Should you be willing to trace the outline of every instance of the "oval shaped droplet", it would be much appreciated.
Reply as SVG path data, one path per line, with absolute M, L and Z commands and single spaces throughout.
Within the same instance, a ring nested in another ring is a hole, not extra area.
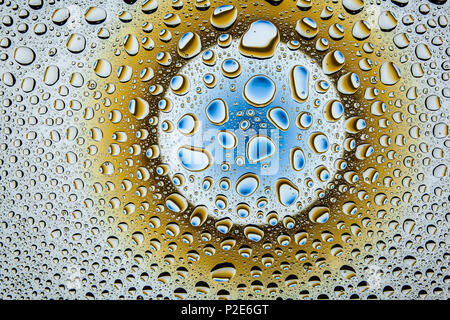
M 306 161 L 304 153 L 302 149 L 298 147 L 294 147 L 296 148 L 292 148 L 290 152 L 290 160 L 292 169 L 296 171 L 299 171 L 304 168 Z
M 288 113 L 282 108 L 280 107 L 274 107 L 269 110 L 267 114 L 269 120 L 280 130 L 285 131 L 289 129 L 290 125 L 290 121 Z
M 206 149 L 189 146 L 181 146 L 178 151 L 178 156 L 179 160 L 183 167 L 190 171 L 195 171 L 195 172 L 204 170 L 209 167 L 212 163 L 212 158 L 210 154 Z
M 236 183 L 236 192 L 240 195 L 246 197 L 252 195 L 257 189 L 259 185 L 259 181 L 258 177 L 254 174 L 252 173 L 248 173 L 240 177 Z
M 218 264 L 211 269 L 211 276 L 214 281 L 221 282 L 228 282 L 233 278 L 236 273 L 236 269 L 233 264 L 226 262 Z
M 268 21 L 263 20 L 259 20 L 252 23 L 247 31 L 241 39 L 239 46 L 240 53 L 245 56 L 248 56 L 257 58 L 264 59 L 272 57 L 275 51 L 276 47 L 280 40 L 279 31 L 275 25 Z
M 216 28 L 220 30 L 225 30 L 231 27 L 234 23 L 236 21 L 238 12 L 236 8 L 232 5 L 224 5 L 217 7 L 213 12 L 210 19 L 211 24 Z
M 228 121 L 228 107 L 225 101 L 219 98 L 210 102 L 206 108 L 205 111 L 207 117 L 210 122 L 216 125 L 220 125 Z
M 248 103 L 256 107 L 263 107 L 268 105 L 274 98 L 276 90 L 276 86 L 274 82 L 269 78 L 263 75 L 254 76 L 248 80 L 244 87 L 244 97 Z
M 309 93 L 309 71 L 303 66 L 297 65 L 292 68 L 290 75 L 290 79 L 292 95 L 294 99 L 299 102 L 303 102 L 307 100 Z
M 288 207 L 295 203 L 299 195 L 299 190 L 290 180 L 283 178 L 281 179 L 280 179 L 276 182 L 276 186 L 277 196 L 280 203 L 284 206 Z
M 256 135 L 251 137 L 247 145 L 247 158 L 251 163 L 255 163 L 266 159 L 274 155 L 276 151 L 276 146 L 272 139 L 266 136 L 260 135 Z
M 192 32 L 188 32 L 184 34 L 183 34 L 180 39 L 178 43 L 178 53 L 182 58 L 189 59 L 194 57 L 201 52 L 201 47 L 202 49 L 200 36 L 196 33 Z

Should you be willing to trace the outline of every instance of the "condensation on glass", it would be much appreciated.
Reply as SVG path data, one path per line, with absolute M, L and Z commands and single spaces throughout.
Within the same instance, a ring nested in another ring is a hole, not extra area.
M 446 0 L 221 1 L 184 0 L 64 1 L 0 1 L 0 126 L 0 298 L 5 299 L 65 298 L 70 299 L 286 299 L 449 299 L 449 114 L 449 6 Z

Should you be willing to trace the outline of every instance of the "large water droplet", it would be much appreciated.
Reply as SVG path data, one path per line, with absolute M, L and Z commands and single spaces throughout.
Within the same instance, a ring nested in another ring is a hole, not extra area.
M 98 7 L 89 7 L 86 11 L 84 15 L 86 21 L 90 24 L 99 24 L 105 21 L 107 16 L 106 10 L 102 8 Z
M 241 72 L 241 66 L 239 62 L 236 60 L 231 58 L 223 61 L 222 66 L 222 71 L 225 76 L 229 78 L 234 78 L 239 76 Z
M 191 32 L 188 32 L 182 35 L 178 43 L 178 54 L 183 58 L 188 59 L 192 58 L 201 52 L 201 41 L 199 35 L 195 33 Z
M 233 25 L 236 20 L 238 11 L 237 10 L 233 5 L 224 5 L 217 7 L 213 12 L 210 19 L 211 24 L 216 28 L 221 30 L 225 30 L 229 28 Z
M 217 135 L 217 140 L 220 145 L 221 146 L 225 149 L 231 149 L 235 148 L 237 143 L 237 139 L 234 133 L 230 131 L 220 131 Z
M 304 130 L 309 128 L 312 125 L 313 119 L 312 115 L 308 112 L 302 112 L 297 116 L 296 123 L 299 128 Z
M 139 50 L 139 42 L 135 35 L 129 34 L 124 37 L 124 48 L 128 55 L 133 56 L 137 54 Z
M 287 207 L 290 206 L 295 203 L 299 195 L 299 191 L 298 189 L 290 180 L 286 179 L 279 179 L 276 184 L 276 189 L 279 202 L 283 205 Z
M 395 14 L 393 12 L 389 11 L 383 11 L 379 16 L 378 23 L 381 30 L 387 32 L 392 30 L 396 28 L 397 24 L 397 18 Z
M 182 75 L 177 75 L 172 78 L 170 83 L 170 87 L 173 92 L 178 95 L 183 95 L 187 93 L 189 89 L 189 82 L 186 76 Z
M 259 180 L 258 178 L 255 174 L 249 173 L 240 177 L 236 183 L 236 192 L 240 195 L 245 197 L 249 196 L 255 192 L 259 185 Z
M 290 76 L 291 86 L 292 95 L 295 100 L 299 102 L 303 102 L 307 100 L 309 93 L 309 72 L 304 66 L 297 65 L 292 68 Z
M 244 87 L 244 97 L 248 103 L 256 107 L 263 107 L 269 104 L 273 99 L 275 95 L 276 89 L 275 83 L 269 78 L 263 75 L 258 75 L 253 77 L 248 80 Z
M 85 49 L 86 45 L 86 38 L 82 35 L 77 33 L 73 33 L 69 38 L 67 42 L 66 46 L 69 51 L 73 53 L 79 53 L 83 51 Z
M 272 139 L 266 136 L 260 135 L 256 135 L 249 139 L 247 146 L 247 157 L 251 163 L 255 163 L 261 161 L 270 157 L 274 155 L 276 151 L 276 146 Z
M 393 85 L 397 83 L 401 78 L 401 72 L 399 68 L 392 62 L 386 62 L 381 65 L 380 70 L 380 79 L 383 84 L 388 85 Z
M 166 205 L 170 210 L 174 212 L 181 213 L 185 211 L 188 205 L 187 200 L 181 195 L 177 193 L 173 193 L 166 198 Z
M 225 101 L 219 98 L 220 99 L 216 99 L 209 103 L 205 110 L 206 114 L 207 117 L 210 122 L 216 125 L 219 125 L 225 123 L 228 119 L 228 109 L 227 105 Z
M 337 85 L 337 87 L 338 91 L 344 94 L 352 94 L 356 92 L 360 86 L 360 81 L 359 76 L 355 73 L 347 73 L 339 78 Z
M 141 98 L 137 97 L 133 99 L 132 99 L 129 104 L 129 109 L 130 113 L 134 115 L 139 120 L 143 119 L 148 116 L 150 109 L 149 103 L 145 100 Z
M 22 47 L 17 47 L 14 52 L 14 58 L 19 64 L 24 65 L 28 65 L 32 63 L 35 59 L 35 55 L 34 51 L 30 48 L 29 47 L 21 46 Z
M 297 31 L 299 35 L 306 39 L 311 39 L 315 37 L 318 33 L 318 26 L 316 22 L 312 19 L 308 17 L 305 17 L 305 18 L 298 20 L 296 26 L 295 30 Z
M 245 235 L 249 240 L 257 242 L 261 240 L 263 238 L 264 234 L 263 230 L 255 226 L 251 225 L 245 227 L 244 232 Z
M 205 206 L 197 206 L 192 213 L 190 217 L 190 222 L 192 226 L 201 226 L 206 220 L 208 214 L 207 207 Z
M 340 70 L 343 66 L 345 62 L 345 57 L 342 52 L 338 50 L 334 50 L 334 51 L 327 53 L 322 62 L 322 68 L 325 74 L 331 74 L 336 72 Z
M 285 131 L 289 129 L 290 123 L 289 115 L 288 114 L 283 108 L 279 107 L 273 107 L 275 108 L 271 108 L 268 112 L 267 115 L 270 121 L 279 129 L 283 131 Z
M 182 116 L 178 122 L 177 127 L 180 132 L 185 135 L 193 135 L 196 131 L 198 127 L 198 121 L 195 115 L 193 114 L 186 114 Z
M 227 282 L 231 280 L 234 276 L 236 272 L 236 269 L 233 264 L 225 262 L 226 263 L 221 263 L 212 268 L 211 272 L 211 276 L 214 281 L 221 282 Z
M 325 223 L 329 218 L 330 209 L 327 207 L 319 206 L 315 206 L 317 207 L 312 208 L 308 215 L 310 220 L 313 222 L 318 223 Z
M 352 14 L 355 14 L 361 11 L 364 7 L 364 1 L 362 0 L 342 0 L 342 4 L 346 11 Z
M 327 151 L 329 147 L 329 144 L 327 136 L 325 134 L 318 132 L 311 134 L 309 141 L 309 144 L 312 150 L 317 153 L 323 153 Z
M 432 56 L 431 50 L 429 48 L 426 44 L 422 43 L 421 43 L 417 45 L 415 51 L 417 57 L 421 60 L 429 60 Z
M 275 25 L 270 22 L 263 20 L 259 20 L 252 23 L 249 29 L 243 36 L 239 45 L 239 50 L 244 56 L 248 56 L 263 59 L 269 58 L 273 56 L 276 47 L 280 39 L 279 32 Z
M 360 20 L 355 23 L 352 30 L 352 34 L 354 38 L 358 40 L 362 40 L 366 39 L 370 36 L 371 30 L 371 28 L 370 23 L 364 20 Z
M 325 114 L 328 121 L 333 122 L 337 121 L 343 116 L 344 112 L 344 108 L 342 104 L 342 103 L 337 100 L 331 100 L 326 104 L 325 109 Z
M 304 153 L 302 149 L 298 147 L 294 147 L 296 148 L 292 148 L 290 154 L 290 158 L 292 169 L 296 171 L 299 171 L 304 168 L 306 161 Z
M 204 149 L 190 146 L 181 146 L 178 151 L 178 157 L 180 161 L 184 168 L 191 171 L 200 171 L 204 170 L 209 167 L 212 163 L 212 158 L 208 151 Z

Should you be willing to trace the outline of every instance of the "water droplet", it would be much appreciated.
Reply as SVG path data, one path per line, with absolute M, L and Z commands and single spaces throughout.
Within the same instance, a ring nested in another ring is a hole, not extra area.
M 315 132 L 310 136 L 309 140 L 309 144 L 312 150 L 317 153 L 324 153 L 328 150 L 329 146 L 328 137 L 324 134 L 319 132 Z
M 288 113 L 282 108 L 280 107 L 273 107 L 275 108 L 271 108 L 268 112 L 267 115 L 270 121 L 280 130 L 285 131 L 289 129 L 290 125 L 290 121 Z
M 98 59 L 94 64 L 94 71 L 99 77 L 106 78 L 111 74 L 112 68 L 111 64 L 108 60 L 102 59 Z
M 369 37 L 371 32 L 371 28 L 370 23 L 364 20 L 358 20 L 354 25 L 352 30 L 352 34 L 355 39 L 360 40 L 364 40 L 368 38 Z
M 24 65 L 28 65 L 32 63 L 35 59 L 36 56 L 34 51 L 30 48 L 29 47 L 21 46 L 22 47 L 17 47 L 14 52 L 14 58 L 19 64 Z
M 133 99 L 132 99 L 129 104 L 129 109 L 130 113 L 134 115 L 137 119 L 141 120 L 147 117 L 149 113 L 150 109 L 149 103 L 145 100 L 141 98 L 137 97 Z
M 180 132 L 185 135 L 189 136 L 194 134 L 197 130 L 199 125 L 197 117 L 193 114 L 186 114 L 182 116 L 178 122 L 177 127 Z
M 201 52 L 201 43 L 200 36 L 196 33 L 192 32 L 188 32 L 184 34 L 183 34 L 180 39 L 178 43 L 178 53 L 182 58 L 189 59 L 193 58 Z
M 225 101 L 219 98 L 210 102 L 206 108 L 205 111 L 207 117 L 210 122 L 216 125 L 220 125 L 228 121 L 228 109 L 227 105 Z
M 441 100 L 439 96 L 435 95 L 431 95 L 427 97 L 425 101 L 426 108 L 431 111 L 436 111 L 440 109 L 441 107 Z
M 327 222 L 329 218 L 330 210 L 328 207 L 319 206 L 315 206 L 317 207 L 312 208 L 309 213 L 308 215 L 310 220 L 315 223 L 323 223 Z
M 170 82 L 170 87 L 173 92 L 178 95 L 184 95 L 188 92 L 189 88 L 189 82 L 186 76 L 182 75 L 177 75 L 172 78 Z
M 344 108 L 342 104 L 342 103 L 337 100 L 330 100 L 325 106 L 325 114 L 328 121 L 333 122 L 337 121 L 343 116 L 344 112 Z
M 139 42 L 135 35 L 129 34 L 124 37 L 124 48 L 128 55 L 133 56 L 137 55 L 139 51 Z
M 174 212 L 179 213 L 180 213 L 184 212 L 187 208 L 188 204 L 186 199 L 181 195 L 177 193 L 173 193 L 167 197 L 165 202 L 168 209 L 169 209 Z
M 263 20 L 259 20 L 252 23 L 250 27 L 246 33 L 242 36 L 239 46 L 239 50 L 244 56 L 248 56 L 263 59 L 269 58 L 273 56 L 276 47 L 279 42 L 280 38 L 279 32 L 275 25 L 270 22 Z
M 231 58 L 223 61 L 222 66 L 222 71 L 225 76 L 229 78 L 235 78 L 239 76 L 241 72 L 241 67 L 240 63 L 236 60 Z
M 269 78 L 263 75 L 254 76 L 248 80 L 244 87 L 244 97 L 248 103 L 256 107 L 263 107 L 269 104 L 273 99 L 275 95 L 276 89 L 275 83 Z
M 221 282 L 228 282 L 234 277 L 236 273 L 236 269 L 234 265 L 230 263 L 227 262 L 218 264 L 211 269 L 211 276 L 214 281 Z
M 255 192 L 259 185 L 259 181 L 258 177 L 254 174 L 250 173 L 247 173 L 240 177 L 236 183 L 236 192 L 240 195 L 246 197 L 251 195 Z
M 291 88 L 293 99 L 299 102 L 303 102 L 307 100 L 309 93 L 309 71 L 303 66 L 298 65 L 293 67 L 291 71 L 290 78 Z
M 429 48 L 426 44 L 422 43 L 421 43 L 417 45 L 415 51 L 417 58 L 419 58 L 421 60 L 429 60 L 432 56 L 432 54 Z
M 217 7 L 213 12 L 210 19 L 211 24 L 216 28 L 220 30 L 225 30 L 229 28 L 233 25 L 236 20 L 238 12 L 236 8 L 232 5 L 224 5 Z
M 282 178 L 284 179 L 279 179 L 276 183 L 276 187 L 277 195 L 279 202 L 283 205 L 287 207 L 290 206 L 295 203 L 299 195 L 299 190 L 290 180 Z
M 237 143 L 237 138 L 233 132 L 229 131 L 220 131 L 217 135 L 217 140 L 220 145 L 221 146 L 225 149 L 232 149 L 236 147 Z
M 263 230 L 262 230 L 256 226 L 252 225 L 249 225 L 244 228 L 244 233 L 247 238 L 252 241 L 257 242 L 258 242 L 263 238 L 264 234 Z
M 206 220 L 208 214 L 207 207 L 205 206 L 197 206 L 193 211 L 190 217 L 190 222 L 192 226 L 197 227 L 202 225 Z
M 276 153 L 276 146 L 272 139 L 266 136 L 260 135 L 256 135 L 251 137 L 247 145 L 247 157 L 250 163 L 254 163 L 259 162 L 268 158 L 272 156 Z
M 379 16 L 378 22 L 379 26 L 382 31 L 387 32 L 391 31 L 396 28 L 397 24 L 397 18 L 395 14 L 393 12 L 389 11 L 383 11 Z
M 397 83 L 401 78 L 401 73 L 399 68 L 392 62 L 386 62 L 381 65 L 380 70 L 380 79 L 383 84 L 388 85 L 393 85 Z
M 342 4 L 346 11 L 352 14 L 355 14 L 361 11 L 364 7 L 364 0 L 342 0 Z
M 297 21 L 296 27 L 295 29 L 300 36 L 306 39 L 312 39 L 317 35 L 319 30 L 318 27 L 317 23 L 312 19 L 308 17 L 306 17 Z
M 178 157 L 180 162 L 186 170 L 195 171 L 202 171 L 209 167 L 212 163 L 212 158 L 208 151 L 204 149 L 188 146 L 183 146 L 178 149 Z
M 105 21 L 107 17 L 107 15 L 106 11 L 102 8 L 92 6 L 94 7 L 89 7 L 86 11 L 84 15 L 86 21 L 90 24 L 99 24 Z
M 360 81 L 359 76 L 355 73 L 347 73 L 339 78 L 337 85 L 337 90 L 343 94 L 347 94 L 348 95 L 353 94 L 357 91 L 360 86 Z
M 334 51 L 327 53 L 324 58 L 322 62 L 322 68 L 325 74 L 331 74 L 336 72 L 340 70 L 344 65 L 345 61 L 345 57 L 342 52 L 338 50 L 334 50 Z
M 309 128 L 312 125 L 313 119 L 312 115 L 308 112 L 302 112 L 297 116 L 296 123 L 299 128 L 304 130 Z
M 290 152 L 290 158 L 292 169 L 296 171 L 299 171 L 304 168 L 306 161 L 304 153 L 302 149 L 298 147 L 294 147 L 296 148 L 292 148 Z

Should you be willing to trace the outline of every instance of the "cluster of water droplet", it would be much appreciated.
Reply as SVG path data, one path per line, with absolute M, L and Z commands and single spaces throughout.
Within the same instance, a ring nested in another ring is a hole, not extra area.
M 19 4 L 12 1 L 0 1 L 1 118 L 0 227 L 0 297 L 147 298 L 448 298 L 450 279 L 448 275 L 448 176 L 449 93 L 448 5 L 445 0 L 421 1 L 395 0 L 389 1 L 335 0 L 319 3 L 306 0 L 215 3 L 209 0 L 130 0 L 108 3 L 29 0 Z
M 311 204 L 319 195 L 313 191 L 319 188 L 325 188 L 343 160 L 345 133 L 343 117 L 344 109 L 336 89 L 329 87 L 331 81 L 307 55 L 298 50 L 293 50 L 273 39 L 279 37 L 277 28 L 269 21 L 259 20 L 252 24 L 240 43 L 236 40 L 225 47 L 219 45 L 210 48 L 202 55 L 190 61 L 171 81 L 170 90 L 159 103 L 165 107 L 159 119 L 159 146 L 162 162 L 166 164 L 168 173 L 181 194 L 193 204 L 205 206 L 210 214 L 218 218 L 228 217 L 240 225 L 274 223 Z M 234 52 L 239 52 L 242 56 L 236 57 Z M 266 34 L 270 35 L 270 39 L 264 39 Z M 250 33 L 254 38 L 248 39 Z

